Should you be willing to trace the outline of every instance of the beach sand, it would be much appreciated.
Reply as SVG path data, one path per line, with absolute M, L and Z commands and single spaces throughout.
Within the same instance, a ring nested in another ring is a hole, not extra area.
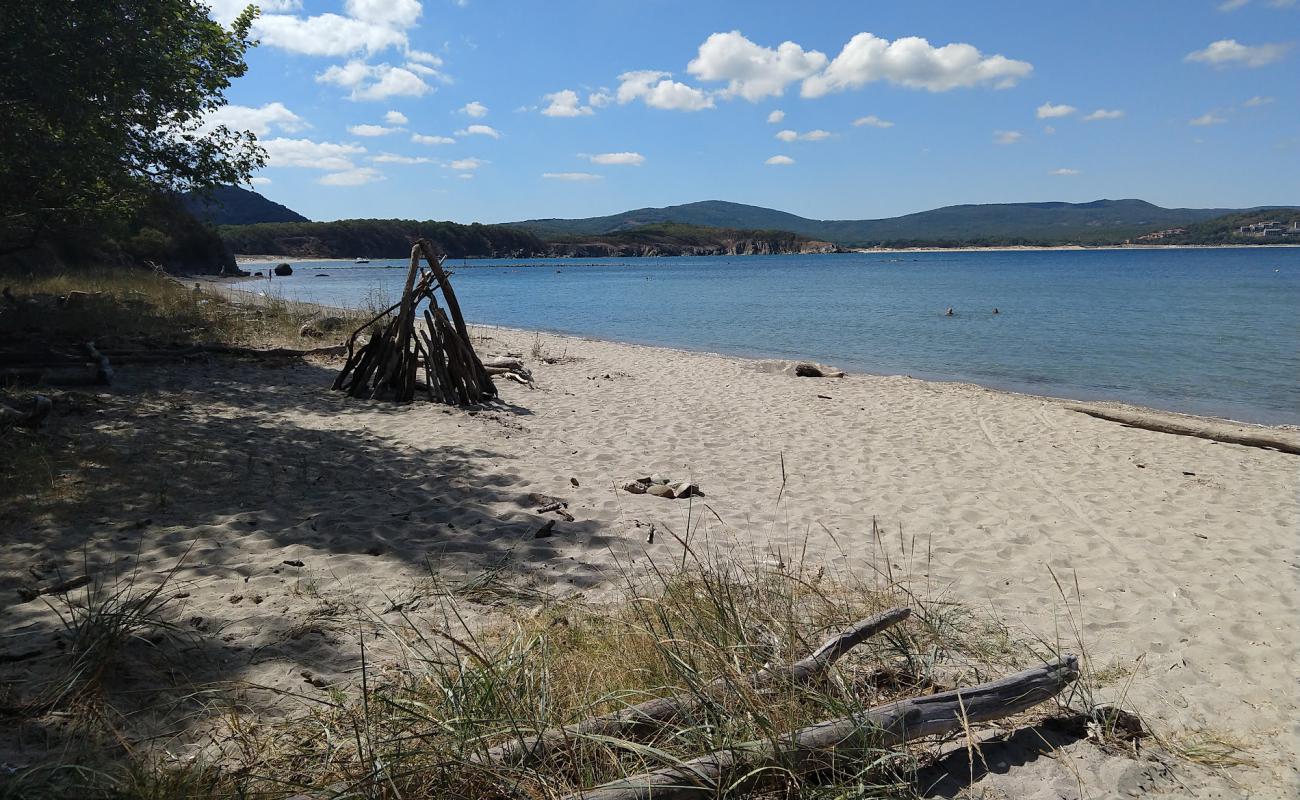
M 1064 401 L 901 377 L 796 378 L 787 364 L 476 327 L 480 353 L 522 353 L 538 380 L 536 389 L 500 381 L 502 405 L 480 411 L 353 400 L 327 390 L 337 365 L 323 362 L 280 367 L 234 362 L 120 370 L 120 384 L 56 423 L 97 455 L 60 481 L 65 502 L 4 522 L 6 546 L 0 556 L 0 629 L 32 632 L 50 624 L 50 611 L 39 602 L 17 603 L 15 589 L 36 576 L 110 570 L 138 552 L 144 581 L 154 581 L 184 557 L 172 581 L 187 592 L 182 617 L 208 637 L 208 662 L 191 661 L 197 675 L 312 691 L 301 673 L 334 683 L 355 678 L 359 653 L 352 633 L 333 622 L 343 602 L 383 611 L 435 575 L 453 581 L 501 567 L 515 584 L 559 595 L 611 596 L 624 572 L 682 552 L 671 534 L 646 542 L 648 526 L 704 538 L 745 558 L 800 560 L 836 573 L 909 572 L 919 593 L 960 602 L 1073 651 L 1066 608 L 1081 617 L 1084 642 L 1094 665 L 1136 669 L 1125 701 L 1169 735 L 1207 729 L 1248 743 L 1258 767 L 1231 769 L 1229 778 L 1196 771 L 1161 780 L 1146 767 L 1072 751 L 992 771 L 978 783 L 989 797 L 1110 797 L 1148 789 L 1167 796 L 1294 796 L 1300 752 L 1300 699 L 1297 695 L 1300 456 L 1136 429 L 1072 412 Z M 621 482 L 653 472 L 697 482 L 707 496 L 687 502 L 619 491 Z M 537 540 L 539 494 L 564 499 L 575 520 L 558 522 L 551 537 Z M 1114 701 L 1125 688 L 1122 680 L 1105 693 Z M 556 363 L 536 361 L 534 346 Z

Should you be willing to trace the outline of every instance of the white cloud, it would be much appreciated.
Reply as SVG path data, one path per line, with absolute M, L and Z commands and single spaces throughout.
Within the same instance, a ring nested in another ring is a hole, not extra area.
M 970 44 L 958 43 L 935 47 L 921 37 L 907 37 L 890 41 L 865 32 L 854 36 L 823 72 L 804 79 L 801 92 L 804 97 L 819 97 L 831 92 L 857 88 L 881 80 L 911 88 L 920 88 L 938 92 L 956 88 L 988 85 L 1006 89 L 1029 75 L 1033 68 L 1031 64 L 997 55 L 986 56 Z
M 389 153 L 383 153 L 371 157 L 370 161 L 377 163 L 392 163 L 408 165 L 434 163 L 434 160 L 426 157 L 412 157 Z
M 209 7 L 211 17 L 225 26 L 229 26 L 234 20 L 250 3 L 246 0 L 204 0 L 203 4 Z M 298 10 L 301 6 L 301 0 L 260 0 L 257 5 L 262 13 L 267 14 Z
M 300 131 L 310 126 L 303 119 L 279 102 L 273 102 L 257 107 L 234 105 L 222 106 L 209 114 L 203 126 L 203 130 L 210 130 L 219 125 L 223 125 L 232 130 L 247 130 L 258 136 L 266 136 L 275 128 L 288 133 Z
M 395 28 L 406 28 L 416 23 L 422 11 L 420 0 L 346 0 L 345 7 L 350 16 L 363 21 Z
M 445 77 L 437 70 L 423 63 L 408 61 L 403 65 L 403 69 L 422 76 L 441 79 Z
M 379 100 L 394 96 L 421 96 L 433 90 L 423 79 L 407 69 L 386 64 L 371 65 L 358 60 L 352 60 L 341 66 L 335 64 L 315 77 L 317 82 L 335 85 L 352 90 L 349 96 L 351 100 Z
M 1125 114 L 1124 110 L 1114 109 L 1098 109 L 1083 117 L 1083 121 L 1092 121 L 1111 120 L 1123 118 Z
M 481 118 L 485 116 L 489 113 L 488 107 L 477 101 L 472 101 L 459 109 L 460 113 L 465 114 L 474 118 Z
M 999 144 L 1006 145 L 1014 144 L 1022 140 L 1023 134 L 1018 131 L 994 131 L 994 141 Z
M 868 115 L 854 120 L 852 124 L 856 127 L 861 127 L 866 126 L 884 129 L 894 127 L 894 123 L 883 119 L 875 115 Z
M 699 47 L 697 57 L 688 64 L 687 71 L 700 80 L 729 82 L 721 94 L 726 97 L 740 96 L 752 102 L 771 96 L 780 96 L 788 85 L 808 77 L 823 69 L 828 63 L 827 55 L 817 51 L 806 51 L 797 44 L 786 40 L 774 49 L 761 46 L 749 40 L 737 30 L 726 33 L 713 33 Z
M 780 166 L 792 165 L 795 163 L 794 159 L 784 155 L 775 155 L 765 160 L 764 164 Z
M 291 15 L 271 14 L 259 17 L 254 23 L 253 33 L 263 45 L 301 54 L 317 56 L 343 56 L 359 52 L 375 53 L 391 47 L 404 47 L 408 39 L 404 32 L 392 27 L 330 13 L 303 18 Z
M 648 106 L 664 110 L 697 111 L 714 107 L 713 98 L 702 90 L 671 80 L 671 73 L 653 70 L 642 70 L 622 73 L 619 77 L 620 83 L 617 93 L 617 100 L 621 105 L 640 99 Z
M 637 152 L 613 152 L 598 154 L 579 154 L 594 164 L 609 165 L 622 165 L 639 166 L 645 162 L 645 157 Z
M 1046 102 L 1037 108 L 1036 113 L 1038 119 L 1043 119 L 1064 117 L 1073 114 L 1077 111 L 1076 107 L 1065 104 L 1061 104 L 1055 105 L 1050 102 Z
M 793 130 L 786 129 L 780 131 L 775 134 L 775 138 L 785 142 L 792 142 L 798 139 L 798 133 Z
M 1080 170 L 1072 168 L 1059 168 L 1050 171 L 1048 174 L 1054 176 L 1076 176 L 1080 174 Z
M 480 159 L 471 157 L 471 158 L 460 159 L 451 161 L 449 165 L 452 169 L 460 171 L 472 171 L 491 162 Z
M 805 141 L 820 141 L 829 138 L 833 135 L 831 132 L 820 129 L 809 131 L 801 134 L 793 130 L 786 129 L 778 132 L 774 137 L 784 142 Z
M 589 93 L 588 98 L 588 104 L 593 107 L 598 108 L 608 106 L 614 99 L 613 95 L 606 89 L 603 88 L 597 91 Z
M 490 126 L 481 124 L 472 124 L 463 129 L 456 131 L 457 136 L 465 136 L 480 135 L 487 136 L 493 139 L 500 139 L 502 134 L 498 131 Z
M 590 106 L 581 106 L 578 94 L 572 90 L 567 89 L 543 95 L 543 101 L 549 104 L 540 111 L 544 116 L 555 117 L 574 117 L 594 114 L 594 112 Z
M 401 112 L 395 110 L 391 110 L 386 113 L 384 118 L 387 123 L 394 125 L 405 125 L 409 123 L 409 119 Z
M 396 128 L 382 126 L 371 124 L 360 124 L 347 127 L 348 132 L 356 136 L 369 137 L 375 137 L 387 135 L 396 132 Z
M 471 180 L 475 177 L 473 173 L 459 173 L 456 177 L 462 180 Z
M 349 170 L 327 174 L 321 177 L 317 182 L 323 185 L 340 186 L 357 186 L 385 180 L 385 176 L 378 170 L 370 167 L 358 167 Z
M 1241 44 L 1234 39 L 1225 39 L 1213 42 L 1205 48 L 1188 54 L 1184 61 L 1205 63 L 1218 68 L 1233 66 L 1260 67 L 1279 61 L 1285 56 L 1290 44 L 1265 44 L 1250 46 Z
M 1246 107 L 1259 107 L 1273 103 L 1276 100 L 1270 96 L 1254 96 L 1242 103 Z
M 1219 116 L 1213 112 L 1208 112 L 1196 118 L 1189 120 L 1189 124 L 1193 126 L 1208 126 L 1226 123 L 1226 118 Z
M 449 137 L 441 136 L 417 134 L 412 134 L 411 138 L 411 142 L 419 144 L 430 145 L 451 144 L 455 143 L 455 139 Z
M 779 109 L 771 111 L 767 118 L 767 122 L 771 124 L 777 124 L 783 121 L 785 117 L 785 112 Z
M 366 153 L 366 148 L 359 145 L 323 142 L 317 142 L 306 139 L 290 139 L 281 137 L 265 141 L 261 143 L 267 153 L 269 167 L 296 167 L 340 171 L 349 170 L 354 167 L 350 157 Z
M 256 186 L 263 186 L 272 184 L 272 179 L 262 176 L 255 176 L 250 179 L 250 184 Z
M 424 51 L 411 49 L 406 51 L 406 60 L 429 65 L 435 67 L 440 66 L 444 63 L 441 58 L 435 54 Z
M 600 180 L 603 176 L 597 174 L 581 172 L 562 172 L 556 173 L 548 172 L 542 174 L 542 177 L 548 179 L 575 182 L 586 182 Z

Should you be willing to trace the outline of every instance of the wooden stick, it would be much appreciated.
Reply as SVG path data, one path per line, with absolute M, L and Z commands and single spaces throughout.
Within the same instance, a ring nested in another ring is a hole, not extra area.
M 1129 427 L 1176 435 L 1180 435 L 1251 447 L 1277 450 L 1284 453 L 1300 455 L 1300 443 L 1280 437 L 1254 433 L 1217 430 L 1210 426 L 1197 426 L 1156 418 L 1146 414 L 1095 409 L 1081 406 L 1066 406 L 1070 410 L 1096 418 L 1119 423 Z
M 924 737 L 950 734 L 967 729 L 970 724 L 1002 718 L 1026 710 L 1055 696 L 1079 676 L 1077 657 L 1070 656 L 985 684 L 927 696 L 904 699 L 849 716 L 820 723 L 770 739 L 747 742 L 673 766 L 614 781 L 570 796 L 565 800 L 704 800 L 717 797 L 720 785 L 742 790 L 762 783 L 776 771 L 803 777 L 819 774 L 842 762 L 860 760 L 879 750 Z
M 481 761 L 516 765 L 537 763 L 575 738 L 596 735 L 624 738 L 643 738 L 659 730 L 665 722 L 700 705 L 704 697 L 720 695 L 739 685 L 760 688 L 781 684 L 807 684 L 823 676 L 842 655 L 869 638 L 910 617 L 911 609 L 900 606 L 861 621 L 827 641 L 812 654 L 790 665 L 770 666 L 738 679 L 718 678 L 711 682 L 700 692 L 684 692 L 668 697 L 655 699 L 627 708 L 570 725 L 545 730 L 539 734 L 513 739 L 488 750 Z

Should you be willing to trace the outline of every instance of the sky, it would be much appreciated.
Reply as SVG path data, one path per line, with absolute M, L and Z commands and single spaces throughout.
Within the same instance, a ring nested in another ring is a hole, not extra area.
M 254 131 L 270 157 L 252 188 L 314 219 L 401 218 L 499 222 L 545 217 L 580 217 L 712 199 L 770 207 L 817 219 L 878 219 L 952 204 L 1140 198 L 1167 207 L 1246 207 L 1300 202 L 1300 0 L 1093 0 L 1089 2 L 912 0 L 685 2 L 674 0 L 262 0 L 246 74 L 227 90 L 228 104 L 210 122 Z M 214 18 L 227 24 L 242 8 L 240 0 L 209 0 Z

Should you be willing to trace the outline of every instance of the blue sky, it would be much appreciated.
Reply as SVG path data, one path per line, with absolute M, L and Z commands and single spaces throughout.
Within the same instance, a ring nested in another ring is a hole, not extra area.
M 540 217 L 579 217 L 708 199 L 750 203 L 823 219 L 877 218 L 952 204 L 1138 197 L 1165 206 L 1224 207 L 1300 203 L 1300 3 L 1295 0 L 1143 0 L 1076 2 L 960 2 L 936 0 L 858 0 L 854 2 L 678 2 L 674 0 L 520 0 L 264 0 L 246 76 L 233 84 L 219 122 L 256 131 L 271 157 L 254 188 L 314 219 L 389 217 L 494 222 Z M 214 17 L 228 21 L 242 4 L 237 0 L 212 0 Z

